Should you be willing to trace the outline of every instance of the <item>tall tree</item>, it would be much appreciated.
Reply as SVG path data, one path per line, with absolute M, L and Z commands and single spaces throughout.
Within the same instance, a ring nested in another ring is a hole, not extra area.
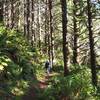
M 37 20 L 38 24 L 38 30 L 37 28 L 38 32 L 39 38 L 38 36 L 39 40 L 39 47 L 41 52 L 41 0 L 38 0 L 38 11 L 37 16 L 38 16 Z
M 50 38 L 50 56 L 51 66 L 53 66 L 54 53 L 53 50 L 53 21 L 52 8 L 52 0 L 50 0 L 48 1 L 49 7 L 49 14 L 50 20 L 49 18 L 49 23 L 50 27 L 49 25 Z
M 32 41 L 31 39 L 31 43 L 33 46 L 33 42 L 36 42 L 36 36 L 34 26 L 34 0 L 31 0 L 31 33 L 32 31 L 31 37 Z
M 26 0 L 24 0 L 24 36 L 26 36 L 27 32 L 27 26 L 26 28 L 27 24 L 26 19 L 27 14 L 26 9 Z
M 77 3 L 76 5 L 77 1 L 75 0 L 73 0 L 74 7 L 73 12 L 73 30 L 74 38 L 73 36 L 74 41 L 73 50 L 73 64 L 77 64 L 77 41 L 78 37 L 77 30 L 77 20 L 76 19 L 77 15 L 76 17 L 77 9 Z
M 19 30 L 19 26 L 20 14 L 20 8 L 21 4 L 20 0 L 17 0 L 15 4 L 15 26 L 16 30 Z
M 28 35 L 26 35 L 29 41 L 30 37 L 30 0 L 26 0 L 26 10 L 27 14 L 26 15 L 26 22 L 27 34 Z
M 45 5 L 45 38 L 44 36 L 45 40 L 45 50 L 49 58 L 50 58 L 49 55 L 49 35 L 48 28 L 49 30 L 48 24 L 49 20 L 47 19 L 48 17 L 48 0 L 46 0 L 45 3 L 46 7 Z
M 64 76 L 67 76 L 69 72 L 67 63 L 68 61 L 68 44 L 66 36 L 67 36 L 67 5 L 66 0 L 61 0 L 62 16 L 62 22 L 63 36 L 63 52 L 64 66 Z
M 24 0 L 24 36 L 26 36 L 29 41 L 30 35 L 30 0 Z
M 4 24 L 6 27 L 7 29 L 10 25 L 9 22 L 9 9 L 8 4 L 9 6 L 9 1 L 7 0 L 5 0 L 3 6 L 3 18 Z
M 10 7 L 11 13 L 10 17 L 11 15 L 11 24 L 10 28 L 13 29 L 14 27 L 14 0 L 10 0 L 11 8 Z
M 3 1 L 0 1 L 0 21 L 3 21 Z
M 97 85 L 97 81 L 96 70 L 96 60 L 94 48 L 94 41 L 92 27 L 92 18 L 91 5 L 91 0 L 87 0 L 87 6 L 88 10 L 87 8 L 88 12 L 88 25 L 89 37 L 90 51 L 90 63 L 91 67 L 92 79 L 93 85 L 97 86 L 95 85 Z

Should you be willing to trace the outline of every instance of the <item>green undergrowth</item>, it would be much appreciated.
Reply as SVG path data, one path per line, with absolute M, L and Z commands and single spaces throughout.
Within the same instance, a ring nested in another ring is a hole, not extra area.
M 0 26 L 0 100 L 1 100 L 2 97 L 3 99 L 7 97 L 8 98 L 14 98 L 14 100 L 17 98 L 20 98 L 23 94 L 24 96 L 25 90 L 26 92 L 30 85 L 30 84 L 33 80 L 34 83 L 36 80 L 36 69 L 35 71 L 37 64 L 36 66 L 35 59 L 36 61 L 37 51 L 36 52 L 35 48 L 31 47 L 27 40 L 23 37 L 23 33 L 8 29 L 2 26 Z
M 80 69 L 76 69 L 76 72 L 75 70 L 71 72 L 68 76 L 65 77 L 61 74 L 56 75 L 49 79 L 49 83 L 48 87 L 43 91 L 45 92 L 40 93 L 39 100 L 47 100 L 46 98 L 48 98 L 48 100 L 61 100 L 64 98 L 70 98 L 70 100 L 99 100 L 100 98 L 100 88 L 98 84 L 98 89 L 94 87 L 93 86 L 91 83 L 91 72 L 89 68 L 82 66 L 82 68 Z

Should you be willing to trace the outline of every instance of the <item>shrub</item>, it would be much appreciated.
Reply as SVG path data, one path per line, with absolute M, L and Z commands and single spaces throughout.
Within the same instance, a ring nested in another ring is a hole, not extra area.
M 96 89 L 92 86 L 91 82 L 90 78 L 91 79 L 90 77 L 91 73 L 90 75 L 90 70 L 87 68 L 83 68 L 82 70 L 81 68 L 79 72 L 74 74 L 74 73 L 71 74 L 66 77 L 61 76 L 57 76 L 51 79 L 51 83 L 48 87 L 44 92 L 42 96 L 42 98 L 48 98 L 48 100 L 62 100 L 60 99 L 64 97 L 68 97 L 72 100 L 95 100 L 93 99 L 97 100 L 99 99 L 95 99 L 99 97 L 94 96 L 96 93 Z
M 1 79 L 0 84 L 8 84 L 6 86 L 7 91 L 10 91 L 10 93 L 15 89 L 17 88 L 17 82 L 21 83 L 23 81 L 24 83 L 26 82 L 30 82 L 30 79 L 33 79 L 35 76 L 35 69 L 34 65 L 31 60 L 35 54 L 36 50 L 32 50 L 35 49 L 31 47 L 27 40 L 23 37 L 22 33 L 14 31 L 15 30 L 9 30 L 2 26 L 0 28 L 0 81 Z M 5 87 L 0 86 L 4 90 Z M 20 91 L 22 91 L 22 89 L 17 90 Z M 26 86 L 25 86 L 26 88 L 28 87 Z M 21 79 L 22 81 L 20 81 Z

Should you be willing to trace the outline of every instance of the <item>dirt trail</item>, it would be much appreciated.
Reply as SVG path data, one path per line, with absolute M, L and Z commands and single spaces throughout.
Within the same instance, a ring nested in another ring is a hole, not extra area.
M 35 86 L 33 86 L 35 85 L 31 86 L 29 90 L 22 98 L 22 100 L 37 100 L 36 96 L 37 98 L 37 95 L 35 90 Z M 54 75 L 50 74 L 49 76 L 47 75 L 46 74 L 42 80 L 39 80 L 38 87 L 39 85 L 38 89 L 39 88 L 43 90 L 43 89 L 47 88 L 48 84 L 49 86 L 48 80 Z
M 40 89 L 44 89 L 47 88 L 47 87 L 49 84 L 48 80 L 52 77 L 52 74 L 48 75 L 50 76 L 46 75 L 44 78 L 44 79 L 39 81 L 39 85 Z

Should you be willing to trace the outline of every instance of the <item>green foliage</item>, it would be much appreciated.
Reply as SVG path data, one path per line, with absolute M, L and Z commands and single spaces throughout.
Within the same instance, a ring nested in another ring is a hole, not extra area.
M 5 87 L 1 86 L 2 90 L 7 91 L 9 91 L 9 93 L 13 93 L 14 94 L 15 92 L 15 95 L 19 95 L 23 94 L 23 91 L 28 88 L 28 85 L 31 79 L 35 78 L 35 67 L 33 62 L 32 64 L 32 61 L 35 55 L 36 50 L 34 50 L 34 47 L 33 49 L 25 38 L 24 38 L 22 33 L 14 31 L 15 30 L 9 30 L 2 26 L 0 28 L 0 84 L 5 84 L 7 90 L 4 90 Z M 26 84 L 27 82 L 27 86 Z M 20 87 L 22 88 L 19 88 Z
M 53 66 L 52 70 L 56 72 L 63 72 L 64 69 L 62 65 L 57 66 L 56 64 L 55 66 Z
M 71 74 L 66 77 L 60 76 L 53 77 L 50 81 L 51 81 L 51 83 L 48 87 L 44 92 L 42 95 L 43 100 L 47 100 L 44 98 L 48 98 L 48 100 L 62 100 L 60 99 L 64 97 L 68 97 L 72 100 L 92 100 L 96 99 L 94 100 L 99 100 L 99 96 L 98 98 L 95 94 L 96 94 L 96 89 L 92 86 L 90 78 L 90 70 L 85 68 L 81 69 L 80 68 L 79 72 L 74 74 L 74 73 Z M 42 100 L 41 98 L 40 100 Z

